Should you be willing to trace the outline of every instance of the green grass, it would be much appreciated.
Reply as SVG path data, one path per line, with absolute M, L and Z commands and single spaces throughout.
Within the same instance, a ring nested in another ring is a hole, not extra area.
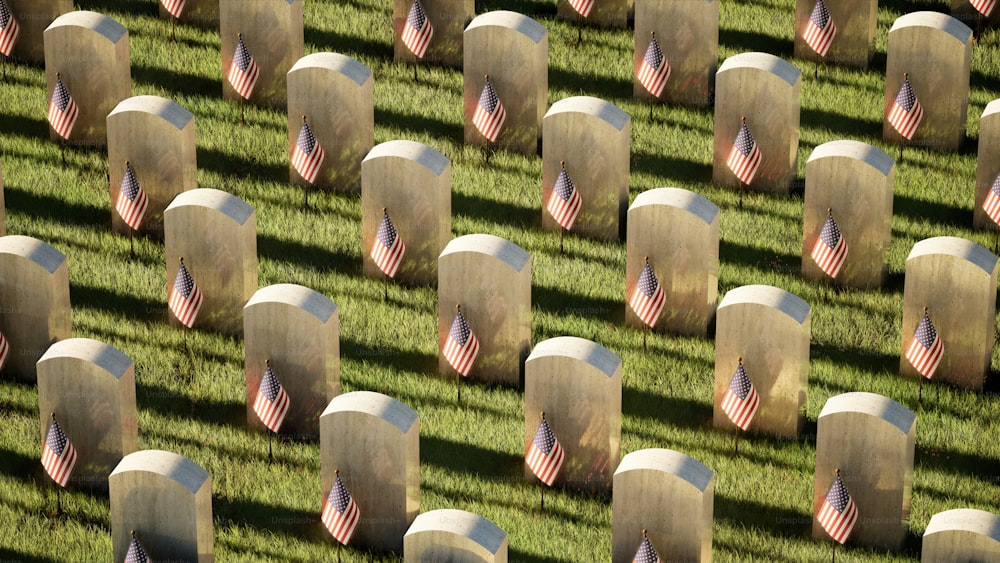
M 507 238 L 531 253 L 533 277 L 532 343 L 563 334 L 592 338 L 624 358 L 622 454 L 657 446 L 683 451 L 716 471 L 714 553 L 716 560 L 823 560 L 831 544 L 810 539 L 816 417 L 827 398 L 848 391 L 879 392 L 916 410 L 916 383 L 898 377 L 904 260 L 915 242 L 939 234 L 966 237 L 992 249 L 992 234 L 970 230 L 979 116 L 1000 89 L 1000 33 L 989 29 L 974 47 L 966 145 L 957 155 L 911 149 L 897 170 L 888 281 L 882 289 L 838 291 L 800 278 L 802 189 L 788 196 L 752 195 L 740 211 L 735 191 L 711 185 L 712 112 L 678 107 L 658 107 L 649 122 L 646 105 L 631 99 L 632 31 L 587 28 L 582 46 L 573 49 L 576 27 L 555 19 L 555 4 L 523 0 L 479 4 L 476 12 L 506 8 L 530 14 L 549 29 L 549 103 L 580 93 L 608 99 L 633 116 L 631 196 L 659 186 L 678 186 L 703 194 L 722 208 L 719 294 L 753 282 L 776 285 L 798 295 L 814 307 L 806 432 L 797 441 L 750 437 L 733 456 L 731 433 L 712 429 L 713 340 L 656 335 L 643 355 L 640 331 L 623 327 L 625 246 L 567 236 L 568 256 L 559 256 L 557 237 L 541 231 L 541 159 L 500 151 L 487 168 L 479 150 L 462 145 L 461 72 L 438 67 L 422 68 L 416 83 L 410 67 L 391 61 L 391 20 L 387 1 L 309 1 L 305 3 L 306 52 L 337 51 L 356 58 L 374 72 L 377 143 L 402 138 L 427 143 L 452 159 L 453 234 L 488 233 Z M 436 373 L 436 290 L 393 286 L 391 300 L 382 301 L 382 282 L 361 277 L 360 196 L 323 193 L 304 211 L 301 189 L 288 187 L 284 111 L 250 107 L 241 126 L 237 104 L 222 101 L 218 33 L 178 26 L 176 44 L 169 44 L 169 22 L 157 18 L 155 1 L 93 0 L 77 6 L 110 14 L 130 30 L 133 92 L 172 98 L 197 116 L 199 186 L 227 190 L 257 209 L 260 286 L 297 282 L 331 297 L 340 307 L 343 391 L 373 390 L 395 397 L 419 412 L 421 429 L 421 509 L 456 508 L 476 512 L 508 531 L 512 561 L 607 561 L 611 550 L 611 499 L 564 489 L 547 494 L 545 515 L 537 512 L 538 485 L 522 480 L 523 400 L 518 390 L 469 384 L 456 407 L 452 380 Z M 242 341 L 196 330 L 191 341 L 200 354 L 196 379 L 183 376 L 182 333 L 167 326 L 165 264 L 161 243 L 138 239 L 136 258 L 129 258 L 127 239 L 110 233 L 111 205 L 105 183 L 106 154 L 71 150 L 63 168 L 58 146 L 47 139 L 45 79 L 40 68 L 9 65 L 0 100 L 0 140 L 9 233 L 38 237 L 68 255 L 74 336 L 99 339 L 124 351 L 136 364 L 140 448 L 174 450 L 212 473 L 215 549 L 219 561 L 314 560 L 332 557 L 334 546 L 319 524 L 319 444 L 278 443 L 275 463 L 268 464 L 266 438 L 245 428 Z M 64 515 L 51 517 L 56 491 L 41 469 L 36 388 L 6 378 L 0 381 L 0 521 L 9 532 L 0 537 L 0 560 L 110 560 L 110 508 L 105 495 L 70 488 L 63 496 Z M 880 7 L 876 58 L 868 71 L 826 65 L 815 80 L 813 63 L 791 59 L 793 1 L 722 3 L 719 60 L 744 51 L 766 50 L 793 62 L 803 73 L 799 179 L 812 149 L 824 142 L 848 137 L 872 144 L 895 156 L 896 148 L 880 141 L 886 36 L 893 19 L 909 11 L 946 9 L 942 3 L 890 1 Z M 861 562 L 918 559 L 921 536 L 933 513 L 966 506 L 1000 513 L 1000 458 L 997 386 L 981 394 L 946 387 L 918 412 L 913 498 L 905 549 L 897 555 L 850 546 L 840 557 Z M 344 560 L 393 560 L 392 555 L 366 553 L 344 549 Z

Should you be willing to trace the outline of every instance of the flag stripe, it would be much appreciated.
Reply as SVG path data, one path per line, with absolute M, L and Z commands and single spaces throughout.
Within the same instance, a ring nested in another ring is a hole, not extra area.
M 722 403 L 722 409 L 733 422 L 737 426 L 742 430 L 746 430 L 756 413 L 759 407 L 759 396 L 753 387 L 745 400 L 740 400 L 737 394 L 728 388 Z
M 991 189 L 988 193 L 986 199 L 983 204 L 983 208 L 987 214 L 995 223 L 1000 224 L 1000 196 L 998 196 L 996 192 Z M 998 180 L 1000 180 L 1000 176 L 998 176 Z
M 8 357 L 10 349 L 9 343 L 3 333 L 0 333 L 0 371 L 2 371 Z
M 172 16 L 176 18 L 180 18 L 185 5 L 186 0 L 161 0 L 161 2 L 165 8 Z
M 671 67 L 668 62 L 654 36 L 650 42 L 637 74 L 638 80 L 651 95 L 658 97 L 662 94 L 663 90 L 671 72 Z
M 817 240 L 811 255 L 819 267 L 832 278 L 836 278 L 840 270 L 846 259 L 848 249 L 845 238 L 841 237 L 834 249 L 827 246 L 821 238 Z
M 488 113 L 481 105 L 477 105 L 473 118 L 473 123 L 477 128 L 489 141 L 494 142 L 497 140 L 499 132 L 505 121 L 506 117 L 505 107 L 498 102 L 497 106 L 492 114 Z
M 992 13 L 995 6 L 995 0 L 970 0 L 970 2 L 975 9 L 988 18 Z
M 404 44 L 413 54 L 419 58 L 423 58 L 433 35 L 433 28 L 418 0 L 414 0 L 406 21 L 405 21 L 401 39 Z
M 943 356 L 943 343 L 940 338 L 936 338 L 934 342 L 930 348 L 925 348 L 916 337 L 911 342 L 905 356 L 911 363 L 917 371 L 929 379 L 932 378 Z
M 267 427 L 274 432 L 278 432 L 288 411 L 290 402 L 287 394 L 283 388 L 279 388 L 278 394 L 274 402 L 270 401 L 262 390 L 258 390 L 257 396 L 253 406 L 255 412 L 263 423 Z
M 583 17 L 588 17 L 592 9 L 594 4 L 594 0 L 568 0 L 571 7 L 576 11 Z
M 528 454 L 526 459 L 529 466 L 537 477 L 544 483 L 551 486 L 555 479 L 559 471 L 564 460 L 564 453 L 560 444 L 556 442 L 548 456 L 534 443 L 530 445 Z
M 13 46 L 17 39 L 20 31 L 19 26 L 13 16 L 7 9 L 2 0 L 0 0 L 0 10 L 3 10 L 7 19 L 7 23 L 0 31 L 0 51 L 5 57 L 11 54 Z
M 568 201 L 561 198 L 555 189 L 551 192 L 549 200 L 547 205 L 547 209 L 558 223 L 567 230 L 571 229 L 577 217 L 582 206 L 582 198 L 574 187 Z

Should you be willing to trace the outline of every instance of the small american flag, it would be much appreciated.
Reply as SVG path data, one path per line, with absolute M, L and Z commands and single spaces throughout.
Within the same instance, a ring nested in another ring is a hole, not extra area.
M 506 119 L 506 112 L 488 78 L 480 97 L 473 116 L 473 123 L 484 137 L 486 137 L 491 143 L 496 141 L 500 130 Z
M 817 0 L 816 4 L 809 19 L 806 24 L 806 29 L 804 35 L 804 41 L 819 55 L 825 57 L 833 40 L 837 33 L 837 29 L 823 0 Z
M 570 231 L 582 206 L 582 199 L 572 180 L 563 165 L 555 183 L 546 206 L 552 217 L 564 228 Z
M 351 538 L 359 521 L 360 511 L 341 479 L 338 473 L 334 484 L 325 500 L 322 515 L 322 522 L 331 534 L 342 544 L 347 545 Z
M 475 361 L 480 348 L 479 341 L 469 326 L 463 314 L 459 308 L 453 322 L 442 353 L 451 366 L 463 376 L 467 376 Z
M 246 46 L 240 33 L 228 75 L 228 80 L 233 87 L 243 98 L 248 99 L 251 97 L 259 76 L 259 68 Z
M 906 75 L 904 73 L 904 82 L 889 110 L 888 121 L 905 139 L 911 140 L 923 117 L 923 109 Z
M 5 57 L 11 54 L 12 48 L 19 34 L 19 26 L 8 9 L 4 0 L 0 0 L 0 51 Z
M 292 149 L 291 161 L 296 171 L 310 184 L 314 183 L 325 156 L 323 148 L 319 145 L 313 132 L 303 115 L 303 121 L 297 141 Z
M 69 93 L 58 74 L 57 79 L 52 95 L 49 106 L 48 117 L 48 121 L 59 136 L 68 140 L 79 114 L 79 108 Z
M 671 68 L 662 51 L 654 34 L 647 48 L 647 49 L 638 71 L 638 80 L 649 93 L 656 97 L 661 95 L 671 71 Z
M 136 537 L 134 532 L 132 532 L 132 537 L 123 563 L 148 563 L 149 560 L 144 549 Z
M 8 357 L 10 349 L 9 344 L 5 336 L 0 331 L 0 371 L 2 371 Z
M 940 338 L 926 310 L 921 321 L 916 328 L 913 339 L 905 355 L 907 359 L 919 373 L 928 379 L 932 378 L 943 356 L 943 342 Z
M 193 279 L 183 262 L 183 258 L 181 258 L 178 272 L 174 283 L 169 292 L 168 305 L 170 309 L 181 323 L 189 328 L 194 324 L 203 302 L 202 292 Z
M 983 204 L 983 208 L 991 219 L 996 223 L 1000 225 L 1000 174 L 998 174 L 991 187 Z
M 259 386 L 253 409 L 263 423 L 273 432 L 278 432 L 289 409 L 290 402 L 289 397 L 273 372 L 269 360 Z
M 564 450 L 557 440 L 543 414 L 541 422 L 529 447 L 526 456 L 526 462 L 534 474 L 545 484 L 551 486 L 563 464 L 564 458 Z
M 995 0 L 970 0 L 972 6 L 984 16 L 988 18 L 991 14 L 995 6 Z
M 133 229 L 138 230 L 148 206 L 148 199 L 136 178 L 133 168 L 126 161 L 126 170 L 122 181 L 115 208 L 125 223 Z
M 405 250 L 405 245 L 387 214 L 385 210 L 376 235 L 370 255 L 376 264 L 385 274 L 391 278 L 396 274 Z
M 741 360 L 722 399 L 722 409 L 740 430 L 746 430 L 758 410 L 760 401 L 759 396 L 748 377 Z
M 761 153 L 744 119 L 728 156 L 727 165 L 742 182 L 749 185 L 752 181 L 759 167 L 761 160 Z
M 594 0 L 569 0 L 570 6 L 576 11 L 584 18 L 588 17 L 591 11 L 594 4 Z
M 825 223 L 811 253 L 812 257 L 820 269 L 832 278 L 836 278 L 846 259 L 848 251 L 848 245 L 830 211 Z
M 71 475 L 78 457 L 75 449 L 55 419 L 54 413 L 52 419 L 43 448 L 42 461 L 43 467 L 47 473 L 58 485 L 65 487 Z
M 645 530 L 643 530 L 643 538 L 639 547 L 633 559 L 633 563 L 663 563 L 648 537 Z
M 425 54 L 433 34 L 433 28 L 427 17 L 426 13 L 419 0 L 414 0 L 412 4 L 402 32 L 401 40 L 415 56 L 422 58 Z
M 837 542 L 843 544 L 851 533 L 858 518 L 858 511 L 856 506 L 841 478 L 838 469 L 838 474 L 827 494 L 817 517 L 826 532 Z
M 180 18 L 185 5 L 186 0 L 161 0 L 161 2 L 165 8 L 172 16 L 176 18 Z
M 647 259 L 644 265 L 629 303 L 630 306 L 637 316 L 649 327 L 653 327 L 658 320 L 665 303 L 665 294 L 654 272 Z

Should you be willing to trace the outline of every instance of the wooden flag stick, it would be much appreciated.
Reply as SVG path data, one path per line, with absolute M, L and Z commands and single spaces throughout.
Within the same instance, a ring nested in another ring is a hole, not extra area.
M 647 352 L 647 332 L 648 326 L 643 321 L 643 353 Z
M 460 405 L 461 401 L 461 388 L 460 383 L 461 379 L 461 375 L 456 369 L 456 383 L 457 397 L 457 401 Z
M 543 513 L 545 509 L 544 501 L 544 497 L 545 487 L 544 483 L 540 482 L 541 500 L 540 509 Z
M 736 429 L 735 438 L 735 446 L 734 450 L 736 454 L 738 454 L 738 450 L 740 434 L 740 429 L 737 425 Z
M 918 387 L 918 404 L 922 404 L 922 388 L 924 380 L 924 376 L 922 374 L 918 374 L 920 378 L 920 381 Z
M 129 231 L 130 250 L 130 254 L 133 258 L 135 256 L 134 245 L 134 230 L 130 228 Z
M 740 181 L 739 200 L 739 208 L 742 209 L 743 205 L 743 201 L 744 183 L 741 179 Z
M 998 244 L 1000 244 L 1000 223 L 996 224 L 994 243 L 994 254 L 998 254 Z
M 338 540 L 337 553 L 337 559 L 338 563 L 342 562 L 341 561 L 341 551 L 342 545 Z
M 579 45 L 582 41 L 582 16 L 578 11 L 577 19 L 578 33 L 578 37 L 575 46 Z
M 273 434 L 269 429 L 268 431 L 268 435 L 269 457 L 269 464 L 273 461 L 272 440 L 272 434 Z
M 565 228 L 561 227 L 560 230 L 560 254 L 564 254 L 564 240 Z
M 835 541 L 834 540 L 831 555 L 831 563 L 835 563 L 835 555 L 837 542 Z
M 171 24 L 171 42 L 176 42 L 175 31 L 175 21 L 177 18 L 172 17 L 170 18 Z

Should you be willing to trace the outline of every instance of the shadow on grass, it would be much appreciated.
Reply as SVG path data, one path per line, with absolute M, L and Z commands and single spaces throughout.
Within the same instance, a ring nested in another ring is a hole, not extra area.
M 137 297 L 130 293 L 118 291 L 111 291 L 105 288 L 83 285 L 76 283 L 71 286 L 70 293 L 71 304 L 75 307 L 88 308 L 101 311 L 109 311 L 127 318 L 135 320 L 156 321 L 162 320 L 166 310 L 165 303 Z
M 801 123 L 802 127 L 824 128 L 846 138 L 854 138 L 881 137 L 882 122 L 854 117 L 849 117 L 837 112 L 803 108 L 801 112 Z
M 964 208 L 945 204 L 939 201 L 927 201 L 896 193 L 893 199 L 893 216 L 905 216 L 915 221 L 932 220 L 938 224 L 953 225 L 965 227 L 970 219 L 970 211 Z
M 13 189 L 8 185 L 5 194 L 5 203 L 8 214 L 13 212 L 63 225 L 73 226 L 84 229 L 91 229 L 104 231 L 110 228 L 110 217 L 107 210 L 97 207 L 71 203 L 64 199 L 51 197 L 32 191 Z
M 220 79 L 209 79 L 199 75 L 176 71 L 168 68 L 139 65 L 133 65 L 131 71 L 133 81 L 138 84 L 146 84 L 164 89 L 169 92 L 179 93 L 191 96 L 222 97 L 222 84 Z
M 452 195 L 452 216 L 461 216 L 483 221 L 524 229 L 541 229 L 541 211 L 492 199 L 487 199 L 458 192 L 453 190 Z
M 427 354 L 410 351 L 406 351 L 390 346 L 369 346 L 341 335 L 341 355 L 358 361 L 375 363 L 381 366 L 387 366 L 397 371 L 404 372 L 411 372 L 419 374 L 436 372 L 438 363 L 437 355 Z
M 244 151 L 225 152 L 218 150 L 198 146 L 197 151 L 197 161 L 199 168 L 214 172 L 222 176 L 233 175 L 259 178 L 278 183 L 288 183 L 288 170 L 287 165 L 265 162 Z
M 547 287 L 533 286 L 532 291 L 532 301 L 539 310 L 556 315 L 566 314 L 599 321 L 620 325 L 624 324 L 624 309 L 620 301 L 610 299 L 586 296 L 571 292 Z
M 35 555 L 12 550 L 5 548 L 0 548 L 0 561 L 6 561 L 28 563 L 46 563 L 50 562 L 55 563 L 60 560 L 54 559 L 50 559 Z
M 616 100 L 631 100 L 633 84 L 631 80 L 618 79 L 607 76 L 601 76 L 594 74 L 585 74 L 549 66 L 549 91 L 561 89 L 577 93 L 583 92 L 587 93 L 600 92 L 602 99 L 611 101 Z
M 527 15 L 533 19 L 546 18 L 544 17 L 554 18 L 557 12 L 555 3 L 546 1 L 528 0 L 497 0 L 493 1 L 483 0 L 476 0 L 475 5 L 475 14 L 481 14 L 489 11 L 502 10 L 507 10 Z
M 343 54 L 359 60 L 362 56 L 386 60 L 392 60 L 394 55 L 391 43 L 378 42 L 356 36 L 338 34 L 328 30 L 324 30 L 306 25 L 304 32 L 304 41 L 306 45 L 316 46 L 319 50 Z
M 741 244 L 734 243 L 726 240 L 720 240 L 720 260 L 724 262 L 754 268 L 763 271 L 773 272 L 784 275 L 797 275 L 801 270 L 802 256 L 789 253 L 780 253 L 770 249 L 763 249 Z
M 629 387 L 622 387 L 622 415 L 640 417 L 663 423 L 669 423 L 675 427 L 702 430 L 704 421 L 711 422 L 713 415 L 712 405 L 678 397 L 665 396 L 642 391 Z
M 652 153 L 633 150 L 632 155 L 632 169 L 634 173 L 648 174 L 688 184 L 711 182 L 712 174 L 712 165 L 703 163 L 699 163 L 684 159 L 667 156 L 661 153 Z
M 429 436 L 422 436 L 420 440 L 420 462 L 446 469 L 453 472 L 484 476 L 489 479 L 503 481 L 521 480 L 524 462 L 522 456 L 514 456 L 480 446 Z
M 795 538 L 807 537 L 811 532 L 813 518 L 809 515 L 796 511 L 744 500 L 734 499 L 716 492 L 714 518 L 715 522 L 728 521 L 734 525 L 761 530 L 778 537 Z
M 244 402 L 229 401 L 200 398 L 194 399 L 190 396 L 166 387 L 144 383 L 137 387 L 137 406 L 149 409 L 165 416 L 216 424 L 222 426 L 228 425 L 240 427 L 246 424 L 246 407 Z M 176 441 L 184 441 L 196 447 L 212 447 L 211 442 L 200 439 L 188 439 L 171 434 L 160 434 L 165 439 Z M 144 430 L 144 434 L 157 435 L 156 430 Z M 227 452 L 234 455 L 242 455 L 243 450 Z M 203 363 L 204 359 L 199 359 L 199 366 Z
M 793 60 L 793 42 L 787 39 L 772 36 L 757 32 L 753 32 L 719 28 L 719 45 L 725 45 L 738 53 L 749 52 L 760 52 L 769 53 L 789 61 Z
M 317 486 L 315 510 L 302 510 L 243 499 L 234 499 L 219 495 L 213 498 L 213 521 L 216 528 L 239 527 L 250 527 L 260 531 L 282 535 L 288 535 L 315 544 L 323 545 L 328 543 L 333 546 L 332 537 L 326 532 L 321 520 L 320 506 L 321 496 Z M 254 550 L 255 559 L 259 559 L 260 553 Z
M 290 263 L 320 271 L 332 270 L 345 276 L 362 276 L 362 265 L 357 257 L 340 252 L 294 241 L 279 239 L 269 235 L 258 234 L 257 241 L 257 248 L 259 257 L 283 263 Z
M 48 122 L 44 119 L 29 118 L 24 116 L 6 114 L 0 122 L 0 131 L 6 139 L 12 140 L 18 137 L 28 137 L 41 140 L 48 140 Z M 58 165 L 58 159 L 54 164 Z
M 458 145 L 462 145 L 464 141 L 464 130 L 461 125 L 451 124 L 441 120 L 413 114 L 405 114 L 381 107 L 376 107 L 374 111 L 376 124 L 394 127 L 404 131 L 409 131 L 432 136 L 440 142 L 440 139 L 446 139 Z
M 849 366 L 858 370 L 875 374 L 884 373 L 894 373 L 899 368 L 899 356 L 886 354 L 872 350 L 843 349 L 813 342 L 810 347 L 810 357 L 811 361 L 820 360 L 826 360 L 836 365 Z M 829 385 L 827 387 L 845 392 L 857 390 L 846 386 Z
M 995 484 L 1000 482 L 1000 461 L 985 456 L 981 456 L 959 451 L 952 448 L 930 447 L 924 448 L 919 446 L 916 447 L 914 464 L 915 468 L 935 470 L 951 475 L 957 474 L 980 480 L 984 483 Z M 970 498 L 970 502 L 976 502 Z

